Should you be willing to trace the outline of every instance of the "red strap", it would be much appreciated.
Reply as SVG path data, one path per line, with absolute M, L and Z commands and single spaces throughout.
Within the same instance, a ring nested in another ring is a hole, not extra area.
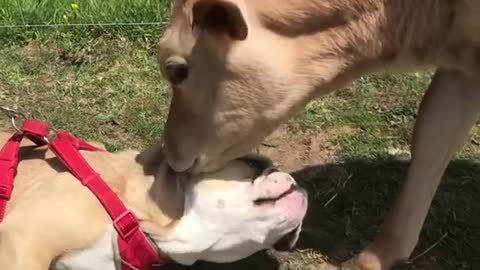
M 45 139 L 44 139 L 48 134 L 49 130 L 49 126 L 45 123 L 40 121 L 30 119 L 26 119 L 23 123 L 21 129 L 22 132 L 24 132 L 26 137 L 39 146 L 46 145 L 47 143 Z
M 48 132 L 49 128 L 47 124 L 39 121 L 27 119 L 22 125 L 20 133 L 16 133 L 9 139 L 0 152 L 0 222 L 3 220 L 5 213 L 7 201 L 10 200 L 13 189 L 15 172 L 18 165 L 18 160 L 19 150 L 22 139 L 26 136 L 38 145 L 43 145 L 47 142 L 44 139 Z
M 3 147 L 0 153 L 0 223 L 3 219 L 5 214 L 6 206 L 7 201 L 10 200 L 13 189 L 15 172 L 18 162 L 18 155 L 20 144 L 23 138 L 23 133 L 16 133 L 11 137 Z
M 5 213 L 6 202 L 10 199 L 13 188 L 13 182 L 16 168 L 18 164 L 18 155 L 20 144 L 24 136 L 28 138 L 38 145 L 43 145 L 48 144 L 50 149 L 54 152 L 57 157 L 71 172 L 84 185 L 89 188 L 102 204 L 112 219 L 115 228 L 118 233 L 118 243 L 121 259 L 122 257 L 122 270 L 129 270 L 134 269 L 149 270 L 163 265 L 167 263 L 167 259 L 159 255 L 149 242 L 146 237 L 140 229 L 138 221 L 134 214 L 126 208 L 122 202 L 103 180 L 88 164 L 78 151 L 83 150 L 98 151 L 103 149 L 95 147 L 67 132 L 63 131 L 57 132 L 57 138 L 49 142 L 46 138 L 49 131 L 49 126 L 45 123 L 36 120 L 26 119 L 21 128 L 21 133 L 14 134 L 6 143 L 0 153 L 0 223 Z
M 58 131 L 56 134 L 59 139 L 68 141 L 77 149 L 92 151 L 103 151 L 103 150 L 88 143 L 76 137 L 72 134 L 65 131 Z
M 148 241 L 145 235 L 138 229 L 132 236 L 130 241 L 128 242 L 124 240 L 120 237 L 117 238 L 118 247 L 120 256 L 122 258 L 121 267 L 122 270 L 134 270 L 138 269 L 145 270 L 150 270 L 157 269 L 167 264 L 168 262 L 167 258 L 160 256 L 157 251 L 152 246 Z
M 126 208 L 122 202 L 118 197 L 108 186 L 102 179 L 88 164 L 73 145 L 67 140 L 59 138 L 51 141 L 49 145 L 51 149 L 62 162 L 80 182 L 91 190 L 101 203 L 113 221 L 114 226 L 119 235 L 118 243 L 121 258 L 129 264 L 122 263 L 122 267 L 130 267 L 128 264 L 136 268 L 144 270 L 151 269 L 154 264 L 163 264 L 166 262 L 151 245 L 148 241 L 143 233 L 140 229 L 138 221 L 134 214 Z

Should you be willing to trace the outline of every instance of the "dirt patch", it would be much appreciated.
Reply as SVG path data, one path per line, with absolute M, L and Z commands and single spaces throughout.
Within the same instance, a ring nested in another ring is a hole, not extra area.
M 62 61 L 68 64 L 73 65 L 80 65 L 88 63 L 91 61 L 92 57 L 91 55 L 84 51 L 72 50 L 63 50 L 65 51 L 61 51 L 59 56 Z
M 27 62 L 37 61 L 40 57 L 41 59 L 41 47 L 39 43 L 37 42 L 31 42 L 26 45 L 27 46 L 22 47 L 20 51 L 20 55 L 21 59 Z
M 30 76 L 33 75 L 39 74 L 45 71 L 45 66 L 44 57 L 49 49 L 45 48 L 40 42 L 33 41 L 20 48 L 18 56 L 19 66 L 22 72 Z
M 305 131 L 297 130 L 287 125 L 280 128 L 264 140 L 263 144 L 258 149 L 258 153 L 265 155 L 272 159 L 275 165 L 279 167 L 280 169 L 288 171 L 295 171 L 310 166 L 334 161 L 334 153 L 335 147 L 327 138 L 327 134 L 319 131 Z
M 257 149 L 257 152 L 267 156 L 273 160 L 274 164 L 283 170 L 292 172 L 320 164 L 331 163 L 335 161 L 335 154 L 336 146 L 332 144 L 332 139 L 343 134 L 353 132 L 351 128 L 342 128 L 328 131 L 310 130 L 300 130 L 288 125 L 284 125 L 264 140 L 263 144 Z M 312 250 L 301 250 L 296 252 L 288 254 L 280 254 L 272 253 L 280 262 L 279 270 L 334 270 L 338 268 L 330 263 L 322 253 Z
M 9 90 L 9 88 L 0 82 L 0 105 L 6 106 L 14 108 L 18 102 L 15 102 L 15 99 Z M 0 111 L 0 131 L 7 131 L 11 129 L 11 125 L 9 119 L 4 113 Z
M 283 259 L 277 255 L 277 257 L 281 262 L 282 265 L 281 270 L 338 270 L 338 267 L 335 266 L 328 262 L 328 258 L 316 251 L 312 250 L 306 250 L 297 252 L 288 256 Z

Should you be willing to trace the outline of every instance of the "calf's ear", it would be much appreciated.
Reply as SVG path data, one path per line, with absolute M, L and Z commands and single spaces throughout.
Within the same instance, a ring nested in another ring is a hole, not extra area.
M 234 40 L 241 41 L 246 39 L 248 35 L 248 27 L 241 9 L 238 5 L 227 0 L 200 0 L 195 2 L 192 8 L 192 16 L 193 18 L 192 27 L 198 27 L 212 34 L 219 35 L 226 35 Z

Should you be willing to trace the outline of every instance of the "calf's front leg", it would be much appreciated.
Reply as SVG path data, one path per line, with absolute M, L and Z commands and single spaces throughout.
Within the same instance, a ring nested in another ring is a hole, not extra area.
M 397 262 L 409 258 L 417 243 L 423 224 L 428 213 L 432 201 L 447 166 L 456 153 L 465 143 L 471 130 L 480 115 L 480 79 L 467 78 L 460 72 L 453 71 L 437 70 L 420 106 L 419 113 L 415 126 L 411 149 L 412 157 L 406 180 L 396 201 L 377 233 L 373 243 L 357 256 L 343 265 L 343 269 L 368 270 L 388 270 Z

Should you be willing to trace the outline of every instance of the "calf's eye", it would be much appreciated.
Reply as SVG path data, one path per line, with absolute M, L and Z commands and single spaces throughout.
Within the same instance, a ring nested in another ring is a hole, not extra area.
M 180 84 L 185 81 L 188 77 L 189 73 L 189 67 L 184 59 L 182 59 L 178 57 L 168 59 L 165 63 L 165 70 L 166 78 L 171 84 L 175 86 Z

